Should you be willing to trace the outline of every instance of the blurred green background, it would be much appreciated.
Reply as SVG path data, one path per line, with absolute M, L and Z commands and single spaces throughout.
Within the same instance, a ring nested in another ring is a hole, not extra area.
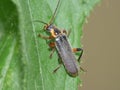
M 84 25 L 84 30 L 83 28 L 84 34 L 84 36 L 82 40 L 82 44 L 84 45 L 84 51 L 83 62 L 82 66 L 86 69 L 87 69 L 87 73 L 83 75 L 82 74 L 83 82 L 83 87 L 82 87 L 78 90 L 120 90 L 120 50 L 120 9 L 120 0 L 102 0 L 102 2 L 93 10 L 88 19 L 88 23 Z

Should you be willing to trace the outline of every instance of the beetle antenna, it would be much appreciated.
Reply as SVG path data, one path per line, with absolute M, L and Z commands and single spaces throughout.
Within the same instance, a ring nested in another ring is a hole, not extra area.
M 37 22 L 42 23 L 47 25 L 47 23 L 43 21 L 39 20 L 35 20 L 32 22 Z
M 54 21 L 57 10 L 60 2 L 60 0 L 58 0 L 58 2 L 55 10 L 53 15 L 50 20 L 49 23 L 50 24 Z

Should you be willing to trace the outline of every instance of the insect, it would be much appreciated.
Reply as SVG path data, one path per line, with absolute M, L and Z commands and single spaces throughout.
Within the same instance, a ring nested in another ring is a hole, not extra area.
M 75 48 L 71 49 L 71 46 L 67 38 L 69 36 L 70 32 L 71 31 L 67 32 L 66 30 L 62 30 L 58 29 L 54 24 L 53 26 L 53 22 L 55 18 L 56 12 L 58 8 L 60 1 L 61 0 L 58 0 L 58 2 L 55 10 L 52 17 L 51 18 L 49 22 L 50 23 L 43 22 L 45 21 L 39 21 L 38 19 L 38 22 L 45 24 L 44 27 L 44 29 L 45 31 L 50 33 L 50 36 L 44 36 L 40 34 L 38 36 L 44 39 L 47 39 L 52 40 L 49 44 L 50 48 L 52 48 L 52 50 L 50 56 L 51 58 L 55 50 L 57 51 L 60 62 L 61 60 L 60 65 L 53 71 L 56 72 L 58 70 L 62 63 L 64 66 L 66 71 L 70 76 L 74 77 L 78 76 L 78 73 L 80 68 L 83 69 L 80 67 L 79 67 L 78 63 L 79 61 L 80 63 L 80 59 L 83 53 L 83 49 L 79 48 Z M 79 51 L 81 52 L 78 59 L 78 62 L 77 61 L 74 54 L 72 53 Z

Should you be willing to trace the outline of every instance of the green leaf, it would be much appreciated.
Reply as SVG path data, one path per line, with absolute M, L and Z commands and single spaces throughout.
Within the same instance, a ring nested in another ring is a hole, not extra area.
M 0 90 L 77 90 L 79 84 L 80 85 L 81 84 L 79 76 L 74 78 L 69 76 L 66 72 L 63 65 L 56 73 L 52 73 L 54 69 L 58 66 L 58 58 L 57 53 L 54 53 L 52 59 L 49 58 L 50 52 L 48 49 L 49 47 L 46 41 L 36 36 L 40 33 L 44 35 L 48 35 L 42 30 L 44 24 L 32 22 L 35 20 L 41 20 L 45 22 L 49 22 L 50 19 L 53 14 L 57 4 L 58 0 L 1 0 L 0 7 Z M 61 0 L 60 5 L 57 11 L 57 14 L 55 19 L 54 24 L 61 29 L 71 30 L 72 31 L 69 37 L 70 44 L 74 47 L 79 47 L 81 46 L 80 39 L 82 35 L 82 28 L 84 23 L 87 16 L 89 16 L 90 12 L 93 8 L 100 0 Z

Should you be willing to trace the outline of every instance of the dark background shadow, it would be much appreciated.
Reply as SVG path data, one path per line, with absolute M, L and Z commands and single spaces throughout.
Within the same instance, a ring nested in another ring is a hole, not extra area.
M 18 20 L 18 13 L 16 5 L 10 0 L 1 0 L 0 5 L 0 33 L 4 33 L 4 35 L 8 33 L 9 35 L 12 31 L 12 33 L 17 33 L 18 31 L 18 23 L 19 25 Z
M 23 64 L 20 58 L 21 58 L 21 56 L 19 52 L 20 52 L 20 43 L 19 26 L 19 13 L 18 13 L 16 5 L 11 1 L 13 0 L 1 0 L 0 3 L 0 89 L 4 90 L 8 90 L 12 89 L 17 88 L 17 90 L 23 90 L 22 86 L 23 84 L 23 75 L 24 77 L 23 70 Z M 5 59 L 9 57 L 11 59 Z M 11 48 L 14 48 L 12 51 Z M 11 52 L 12 54 L 12 55 L 10 54 Z

